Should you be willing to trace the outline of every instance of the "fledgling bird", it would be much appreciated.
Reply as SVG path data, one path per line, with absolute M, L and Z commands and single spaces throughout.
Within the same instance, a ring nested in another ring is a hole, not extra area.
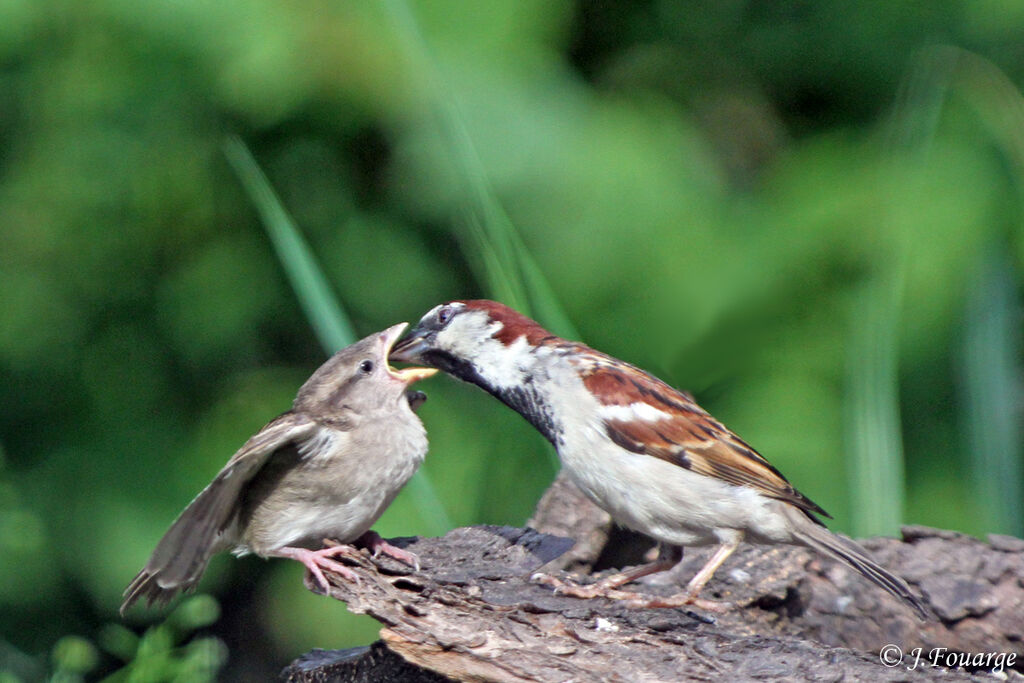
M 847 564 L 924 615 L 924 607 L 905 582 L 871 560 L 855 542 L 828 531 L 815 515 L 829 515 L 795 488 L 755 450 L 696 404 L 693 398 L 640 369 L 584 345 L 559 338 L 525 316 L 500 303 L 484 300 L 446 302 L 430 310 L 392 352 L 391 360 L 429 365 L 482 388 L 522 415 L 554 445 L 571 480 L 619 524 L 652 537 L 663 545 L 658 560 L 587 586 L 564 583 L 550 576 L 542 581 L 576 597 L 609 596 L 639 607 L 671 607 L 691 604 L 713 610 L 722 608 L 723 604 L 699 599 L 699 592 L 742 540 L 765 544 L 787 543 L 806 546 Z M 649 598 L 615 589 L 637 578 L 671 568 L 680 556 L 680 546 L 718 544 L 717 550 L 681 593 L 667 598 Z
M 211 483 L 189 504 L 159 542 L 148 562 L 126 589 L 121 614 L 140 598 L 166 604 L 180 591 L 194 589 L 213 554 L 230 549 L 239 555 L 254 553 L 264 557 L 285 557 L 303 562 L 325 593 L 329 587 L 321 569 L 333 570 L 351 580 L 358 580 L 356 574 L 333 558 L 355 552 L 349 543 L 361 543 L 376 554 L 384 553 L 418 568 L 415 555 L 389 544 L 369 530 L 423 461 L 428 447 L 425 429 L 413 410 L 427 398 L 421 391 L 407 391 L 409 384 L 437 373 L 435 369 L 414 367 L 396 371 L 388 365 L 388 353 L 407 325 L 403 322 L 339 350 L 301 386 L 291 409 L 267 424 L 233 455 Z M 326 538 L 338 540 L 342 545 L 320 548 Z

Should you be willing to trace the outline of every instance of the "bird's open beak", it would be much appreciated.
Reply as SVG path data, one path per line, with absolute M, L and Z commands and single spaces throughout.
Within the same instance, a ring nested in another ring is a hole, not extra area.
M 407 384 L 411 384 L 417 381 L 428 378 L 437 373 L 437 369 L 422 367 L 411 367 L 397 370 L 388 365 L 387 370 L 391 376 Z M 404 358 L 396 357 L 394 349 L 395 345 L 408 323 L 400 323 L 387 329 L 381 334 L 385 347 L 384 354 L 386 359 L 404 361 Z
M 425 349 L 426 345 L 423 333 L 419 329 L 414 329 L 411 334 L 396 344 L 391 350 L 389 359 L 393 361 L 414 363 L 421 362 L 420 353 Z

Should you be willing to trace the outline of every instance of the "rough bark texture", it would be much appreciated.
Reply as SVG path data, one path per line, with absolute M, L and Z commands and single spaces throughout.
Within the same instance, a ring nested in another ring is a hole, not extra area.
M 589 573 L 608 544 L 613 527 L 610 515 L 591 502 L 580 489 L 570 482 L 564 472 L 560 472 L 538 503 L 532 517 L 527 522 L 527 526 L 548 534 L 572 539 L 576 542 L 571 549 L 545 566 L 545 570 L 553 572 L 559 570 Z
M 540 566 L 600 567 L 610 554 L 602 543 L 611 536 L 606 515 L 568 490 L 545 497 L 531 522 L 545 532 L 558 531 L 585 540 L 572 549 L 572 541 L 528 528 L 476 527 L 457 529 L 440 539 L 394 539 L 421 557 L 422 569 L 417 573 L 389 558 L 366 558 L 353 568 L 361 579 L 358 585 L 330 575 L 332 597 L 344 601 L 352 612 L 369 614 L 382 623 L 381 641 L 368 649 L 311 652 L 282 672 L 288 681 L 432 681 L 450 679 L 476 681 L 648 681 L 785 679 L 814 681 L 863 680 L 893 681 L 940 677 L 946 680 L 994 680 L 988 673 L 995 661 L 967 670 L 928 666 L 928 653 L 939 646 L 955 652 L 1016 654 L 1015 670 L 1001 672 L 1013 681 L 1024 678 L 1024 540 L 992 536 L 987 543 L 949 531 L 906 526 L 902 539 L 869 539 L 863 544 L 879 562 L 906 578 L 936 613 L 934 619 L 921 623 L 906 607 L 852 571 L 802 548 L 743 546 L 718 572 L 703 597 L 732 601 L 736 608 L 716 616 L 676 609 L 632 610 L 607 599 L 582 600 L 560 596 L 528 579 Z M 688 578 L 701 565 L 709 550 L 687 551 L 687 559 L 660 582 L 634 586 L 630 589 L 668 595 L 680 588 L 663 580 Z M 894 645 L 907 655 L 902 665 L 883 667 L 878 653 L 888 645 L 887 656 L 895 656 Z M 922 663 L 911 671 L 915 648 L 922 648 Z

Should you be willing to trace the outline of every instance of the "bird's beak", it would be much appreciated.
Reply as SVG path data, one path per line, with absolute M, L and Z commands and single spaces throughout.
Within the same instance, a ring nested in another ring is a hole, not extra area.
M 425 333 L 419 328 L 415 328 L 411 333 L 395 345 L 391 350 L 389 360 L 400 362 L 421 362 L 420 354 L 426 349 Z
M 387 370 L 391 376 L 407 384 L 411 384 L 417 381 L 428 378 L 436 374 L 437 370 L 433 368 L 419 367 L 411 367 L 397 370 L 388 365 Z M 384 353 L 385 357 L 391 360 L 406 360 L 403 358 L 397 358 L 394 354 L 394 347 L 408 323 L 399 323 L 380 333 L 385 346 Z

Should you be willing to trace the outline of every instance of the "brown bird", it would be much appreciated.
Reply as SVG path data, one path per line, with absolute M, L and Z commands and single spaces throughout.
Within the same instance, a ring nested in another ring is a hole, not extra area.
M 556 337 L 532 320 L 497 302 L 479 300 L 450 302 L 433 308 L 392 352 L 391 360 L 427 364 L 483 388 L 527 419 L 554 445 L 571 480 L 618 523 L 649 536 L 663 544 L 658 560 L 588 586 L 569 584 L 548 576 L 541 579 L 562 592 L 581 597 L 604 595 L 628 600 L 634 606 L 681 606 L 690 604 L 720 610 L 723 604 L 698 599 L 702 588 L 743 539 L 762 544 L 788 543 L 806 546 L 846 564 L 925 615 L 923 606 L 903 580 L 873 562 L 855 542 L 828 531 L 815 515 L 829 515 L 792 486 L 781 473 L 751 447 L 695 403 L 693 398 L 634 366 L 583 345 Z M 681 594 L 666 598 L 649 598 L 615 589 L 640 577 L 671 568 L 681 555 L 681 546 L 718 544 L 718 549 Z
M 303 562 L 325 593 L 329 587 L 321 569 L 328 569 L 354 580 L 357 575 L 333 558 L 356 552 L 348 543 L 360 543 L 376 554 L 382 552 L 417 567 L 415 556 L 385 542 L 370 529 L 422 462 L 428 449 L 425 429 L 413 411 L 426 397 L 419 391 L 406 391 L 409 384 L 435 374 L 434 368 L 410 368 L 398 371 L 388 366 L 387 355 L 407 324 L 400 323 L 338 351 L 302 385 L 291 409 L 273 420 L 247 441 L 232 457 L 211 483 L 189 504 L 159 542 L 146 565 L 125 590 L 122 614 L 138 599 L 165 604 L 180 591 L 194 589 L 213 554 L 231 548 L 237 556 L 252 553 L 265 557 L 285 557 Z M 344 545 L 320 548 L 326 538 L 335 539 Z

